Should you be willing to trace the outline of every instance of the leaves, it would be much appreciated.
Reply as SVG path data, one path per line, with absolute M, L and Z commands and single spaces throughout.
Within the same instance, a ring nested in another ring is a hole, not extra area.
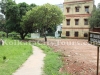
M 92 14 L 90 18 L 89 19 L 90 27 L 92 28 L 96 27 L 100 27 L 100 9 L 96 9 Z
M 60 8 L 56 7 L 58 6 L 53 5 L 46 3 L 48 4 L 41 5 L 43 6 L 38 6 L 32 9 L 32 10 L 27 12 L 25 16 L 23 16 L 22 21 L 23 23 L 21 24 L 25 25 L 24 30 L 26 26 L 27 28 L 27 25 L 31 23 L 31 25 L 34 24 L 34 26 L 37 30 L 38 28 L 41 33 L 42 30 L 42 33 L 46 31 L 43 30 L 47 30 L 49 28 L 54 29 L 55 26 L 60 24 L 61 22 L 62 24 L 63 17 L 62 10 L 61 12 Z
M 3 0 L 2 1 L 3 5 L 2 6 L 2 10 L 6 12 L 2 12 L 6 15 L 6 20 L 5 29 L 7 33 L 8 31 L 8 30 L 12 32 L 13 31 L 18 32 L 16 33 L 20 33 L 21 38 L 24 38 L 27 34 L 28 33 L 33 30 L 30 28 L 25 30 L 24 31 L 23 26 L 21 26 L 22 22 L 21 24 L 22 19 L 21 21 L 22 17 L 23 16 L 27 13 L 25 12 L 27 12 L 33 8 L 33 7 L 37 5 L 33 4 L 29 5 L 28 4 L 24 2 L 22 3 L 16 4 L 16 2 L 12 0 L 8 0 L 3 3 Z
M 96 27 L 100 27 L 100 3 L 97 8 L 94 9 L 91 15 L 91 17 L 89 17 L 90 28 L 91 27 L 92 28 Z

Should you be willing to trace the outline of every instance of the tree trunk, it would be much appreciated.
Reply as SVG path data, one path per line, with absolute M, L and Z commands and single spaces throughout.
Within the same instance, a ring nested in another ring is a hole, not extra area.
M 20 36 L 23 41 L 25 38 L 21 32 Z
M 8 39 L 8 32 L 6 32 L 6 36 Z
M 47 39 L 46 34 L 44 34 L 45 42 L 47 42 Z
M 20 33 L 20 36 L 22 40 L 24 40 L 26 35 L 29 33 Z
M 45 42 L 47 42 L 46 32 L 46 28 L 44 27 L 43 31 Z

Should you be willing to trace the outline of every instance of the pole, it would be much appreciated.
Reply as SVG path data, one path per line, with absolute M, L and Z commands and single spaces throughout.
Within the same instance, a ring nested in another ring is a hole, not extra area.
M 97 74 L 95 75 L 99 75 L 99 47 L 97 47 Z

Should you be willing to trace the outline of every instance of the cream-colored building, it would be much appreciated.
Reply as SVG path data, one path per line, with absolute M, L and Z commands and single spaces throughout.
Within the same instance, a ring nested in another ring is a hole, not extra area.
M 84 38 L 88 37 L 89 26 L 88 19 L 91 14 L 92 11 L 94 6 L 94 0 L 64 0 L 64 15 L 65 17 L 63 21 L 62 31 L 62 35 L 60 36 L 64 37 L 77 38 L 83 38 L 86 37 Z

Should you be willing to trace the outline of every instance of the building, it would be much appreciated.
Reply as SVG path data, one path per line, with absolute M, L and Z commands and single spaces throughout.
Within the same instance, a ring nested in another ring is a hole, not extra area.
M 40 33 L 31 33 L 31 38 L 33 39 L 40 38 Z
M 62 32 L 62 25 L 63 24 L 59 25 L 56 27 L 55 36 L 56 38 L 61 37 L 61 33 L 58 32 Z
M 62 24 L 56 26 L 55 37 L 57 38 L 61 37 L 62 29 Z
M 88 37 L 89 26 L 88 19 L 90 15 L 91 17 L 91 13 L 93 9 L 94 5 L 94 0 L 64 0 L 64 4 L 63 2 L 64 8 L 64 15 L 65 17 L 63 21 L 62 32 L 62 36 L 61 34 L 62 37 L 77 38 L 84 38 Z
M 61 33 L 59 32 L 62 32 L 62 23 L 59 25 L 57 25 L 55 33 L 55 37 L 57 38 L 61 37 Z M 64 11 L 63 8 L 63 4 L 56 4 L 56 6 L 57 6 L 61 9 L 62 13 Z

